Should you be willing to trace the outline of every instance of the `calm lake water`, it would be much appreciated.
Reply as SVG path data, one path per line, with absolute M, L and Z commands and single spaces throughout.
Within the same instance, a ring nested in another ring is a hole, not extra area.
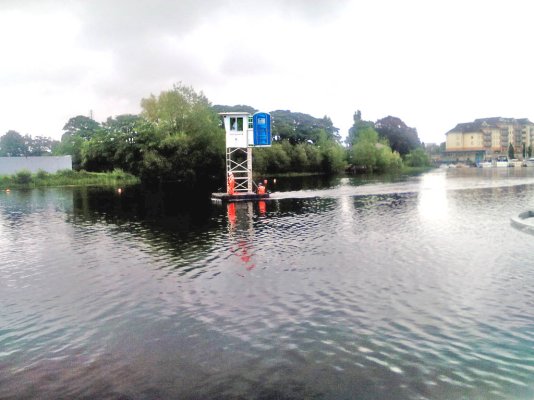
M 229 207 L 200 202 L 194 206 L 180 206 L 176 196 L 125 189 L 121 195 L 114 190 L 58 188 L 0 193 L 0 399 L 534 399 L 534 236 L 515 229 L 509 219 L 524 210 L 534 209 L 534 168 L 437 170 L 417 177 L 385 181 L 344 178 L 279 179 L 270 201 Z

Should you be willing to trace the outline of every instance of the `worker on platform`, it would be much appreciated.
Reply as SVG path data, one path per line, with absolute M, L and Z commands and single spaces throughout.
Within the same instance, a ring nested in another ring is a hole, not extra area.
M 258 185 L 257 192 L 258 195 L 262 195 L 266 193 L 266 188 L 261 181 Z
M 227 193 L 230 195 L 234 195 L 235 185 L 235 180 L 234 176 L 232 172 L 230 172 L 228 173 L 227 184 Z

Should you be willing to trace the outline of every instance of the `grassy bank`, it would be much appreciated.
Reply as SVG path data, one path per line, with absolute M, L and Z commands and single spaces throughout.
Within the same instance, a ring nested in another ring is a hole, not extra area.
M 28 171 L 22 170 L 13 175 L 0 175 L 0 189 L 35 188 L 40 187 L 63 186 L 125 186 L 140 183 L 138 178 L 121 170 L 115 170 L 111 172 L 106 172 L 100 173 L 83 171 L 63 170 L 53 174 L 42 171 L 33 174 Z

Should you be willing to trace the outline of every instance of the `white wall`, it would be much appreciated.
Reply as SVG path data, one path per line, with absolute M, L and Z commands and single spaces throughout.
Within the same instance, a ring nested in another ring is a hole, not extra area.
M 70 155 L 65 156 L 51 156 L 29 157 L 0 157 L 0 175 L 11 175 L 23 169 L 29 170 L 30 172 L 35 173 L 39 170 L 43 170 L 50 173 L 54 173 L 62 169 L 72 169 L 72 160 Z

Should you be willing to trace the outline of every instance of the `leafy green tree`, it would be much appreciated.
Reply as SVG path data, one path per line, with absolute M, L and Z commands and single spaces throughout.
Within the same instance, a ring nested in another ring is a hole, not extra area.
M 51 155 L 54 148 L 56 146 L 60 143 L 59 142 L 48 137 L 41 136 L 37 136 L 33 139 L 30 135 L 28 142 L 29 155 L 34 156 L 42 156 Z
M 291 158 L 291 169 L 296 172 L 304 172 L 309 170 L 310 164 L 306 150 L 306 147 L 310 145 L 305 143 L 300 143 L 292 147 Z
M 321 171 L 327 174 L 331 174 L 343 171 L 346 167 L 345 153 L 345 149 L 341 146 L 337 140 L 333 140 L 331 136 L 329 136 L 325 130 L 320 133 L 317 145 L 320 149 L 322 158 L 321 163 Z
M 62 155 L 72 155 L 72 164 L 74 169 L 78 171 L 81 167 L 82 159 L 81 151 L 84 140 L 82 137 L 73 135 L 75 136 L 63 136 L 61 141 L 58 145 L 53 148 L 52 154 L 57 156 Z
M 528 158 L 531 158 L 532 156 L 532 145 L 529 145 L 527 150 Z
M 128 135 L 133 138 L 135 135 L 136 127 L 139 122 L 143 119 L 138 115 L 126 114 L 122 114 L 124 115 L 119 115 L 114 118 L 108 117 L 106 121 L 101 126 L 109 133 L 116 138 L 120 134 Z
M 514 148 L 511 142 L 509 145 L 508 151 L 508 155 L 509 159 L 514 159 L 515 157 Z
M 379 136 L 377 131 L 370 127 L 365 127 L 359 130 L 357 142 L 351 147 L 350 154 L 353 167 L 370 172 L 379 171 L 384 171 L 396 169 L 402 167 L 402 161 L 398 152 L 392 151 L 386 140 L 379 141 Z
M 359 140 L 353 147 L 352 152 L 352 156 L 353 164 L 362 167 L 366 170 L 371 172 L 376 169 L 377 161 L 377 154 L 376 143 L 371 142 L 363 140 Z
M 279 141 L 288 140 L 291 144 L 306 143 L 317 143 L 320 137 L 322 132 L 326 133 L 327 138 L 336 141 L 340 141 L 339 129 L 333 126 L 331 119 L 326 116 L 322 118 L 316 118 L 304 113 L 292 112 L 288 110 L 277 110 L 271 112 L 272 121 L 272 132 L 274 141 Z
M 416 167 L 425 167 L 430 165 L 430 160 L 428 154 L 421 148 L 417 148 L 419 149 L 412 150 L 405 156 L 404 161 L 407 166 Z
M 9 157 L 25 156 L 29 152 L 24 138 L 17 132 L 13 130 L 9 130 L 6 134 L 0 137 L 0 156 Z
M 141 151 L 138 141 L 137 125 L 141 123 L 142 118 L 135 115 L 125 114 L 127 115 L 120 115 L 114 118 L 110 117 L 103 124 L 93 131 L 89 138 L 81 142 L 81 148 L 80 152 L 81 162 L 81 167 L 89 171 L 111 171 L 117 168 L 136 174 L 139 172 L 137 163 L 139 163 L 141 159 L 140 155 Z
M 278 143 L 273 143 L 271 147 L 254 149 L 253 156 L 253 163 L 254 169 L 260 172 L 268 172 L 272 173 L 289 172 L 291 164 L 291 160 L 290 156 L 287 152 L 288 147 L 282 142 L 276 142 Z
M 370 121 L 366 121 L 362 120 L 361 111 L 357 110 L 353 116 L 353 125 L 349 130 L 348 135 L 345 141 L 350 147 L 357 142 L 359 137 L 359 134 L 362 129 L 369 128 L 374 128 L 374 123 Z
M 347 165 L 345 159 L 345 151 L 340 145 L 336 143 L 328 142 L 327 144 L 323 145 L 321 149 L 322 161 L 322 172 L 329 174 L 337 173 L 343 171 Z
M 304 149 L 306 152 L 307 158 L 309 165 L 306 171 L 311 172 L 316 172 L 321 170 L 323 156 L 322 155 L 319 147 L 309 144 L 305 144 Z
M 139 173 L 142 179 L 148 179 L 171 180 L 189 184 L 224 179 L 224 142 L 225 138 L 224 133 L 219 126 L 219 119 L 204 94 L 196 92 L 190 87 L 179 84 L 174 86 L 172 90 L 161 92 L 157 98 L 153 95 L 141 101 L 142 115 L 148 122 L 143 126 L 142 141 L 142 158 L 139 168 Z
M 113 136 L 103 130 L 95 134 L 90 139 L 81 143 L 81 149 L 80 153 L 81 159 L 81 167 L 88 171 L 102 172 L 103 171 L 111 171 L 115 169 L 114 160 L 117 144 Z
M 101 127 L 99 123 L 88 117 L 81 115 L 68 119 L 70 120 L 64 125 L 63 130 L 65 132 L 62 137 L 62 141 L 64 137 L 77 136 L 85 140 L 89 140 L 94 135 L 100 131 Z
M 389 116 L 378 120 L 375 124 L 375 128 L 381 137 L 387 139 L 391 149 L 398 152 L 402 155 L 406 155 L 409 151 L 420 147 L 420 141 L 416 129 L 408 127 L 400 118 Z
M 113 162 L 113 166 L 129 172 L 135 175 L 139 175 L 139 170 L 144 146 L 149 140 L 151 129 L 150 124 L 141 117 L 137 115 L 126 114 L 117 116 L 114 118 L 109 117 L 102 125 L 105 130 L 110 137 L 112 142 L 108 144 L 114 147 Z M 154 140 L 153 136 L 150 140 Z M 150 128 L 146 129 L 148 125 Z
M 84 162 L 82 152 L 82 147 L 89 147 L 83 144 L 96 137 L 101 137 L 103 133 L 101 125 L 92 119 L 81 115 L 69 119 L 63 128 L 64 132 L 61 139 L 61 142 L 54 150 L 55 155 L 68 154 L 72 156 L 73 169 L 81 169 Z
M 256 109 L 250 106 L 246 105 L 236 105 L 232 106 L 224 105 L 213 105 L 212 108 L 216 113 L 227 112 L 246 112 L 252 114 L 256 113 L 257 111 Z

